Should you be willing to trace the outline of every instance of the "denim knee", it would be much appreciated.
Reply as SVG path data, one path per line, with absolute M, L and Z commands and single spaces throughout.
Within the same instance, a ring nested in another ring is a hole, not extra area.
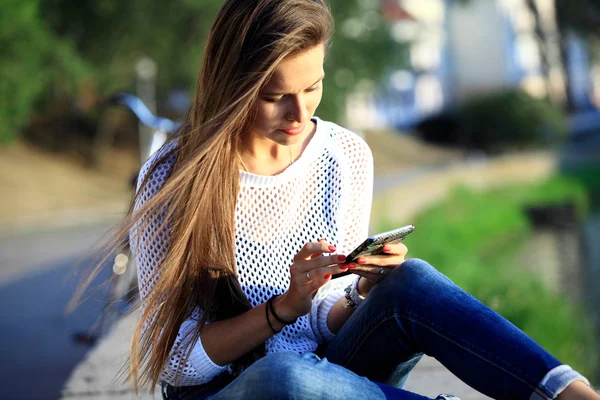
M 428 297 L 439 291 L 443 291 L 447 286 L 454 285 L 452 281 L 428 263 L 420 259 L 409 259 L 396 268 L 384 279 L 377 284 L 370 294 L 369 298 L 379 298 L 383 301 L 389 302 L 390 299 L 395 299 L 401 302 L 412 302 L 412 300 L 423 299 L 423 295 Z
M 249 398 L 282 399 L 303 398 L 303 393 L 308 387 L 307 373 L 311 370 L 311 366 L 319 360 L 317 356 L 311 353 L 301 355 L 295 352 L 288 351 L 284 351 L 270 354 L 254 363 L 244 374 L 247 381 L 252 382 L 244 386 L 253 392 L 247 394 Z M 246 398 L 242 395 L 235 398 Z
M 261 379 L 263 382 L 267 382 L 275 377 L 286 380 L 293 377 L 297 369 L 301 369 L 306 362 L 306 357 L 315 357 L 315 361 L 319 359 L 317 356 L 311 353 L 303 355 L 290 351 L 280 351 L 266 356 L 254 363 L 249 372 Z
M 325 358 L 321 359 L 313 353 L 277 352 L 266 356 L 252 365 L 229 385 L 213 397 L 217 399 L 280 399 L 284 400 L 299 399 L 332 400 L 345 400 L 355 398 L 366 398 L 376 400 L 382 400 L 386 398 L 380 387 L 366 378 L 357 375 L 351 371 L 336 364 L 330 362 Z
M 419 291 L 423 289 L 428 290 L 433 286 L 452 284 L 450 280 L 431 265 L 423 260 L 414 258 L 407 260 L 392 271 L 379 285 L 386 287 L 396 287 L 400 286 L 405 290 L 409 290 L 413 288 Z

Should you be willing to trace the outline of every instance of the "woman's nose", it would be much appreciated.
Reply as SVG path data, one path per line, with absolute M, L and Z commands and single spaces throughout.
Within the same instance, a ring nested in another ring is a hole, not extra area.
M 306 120 L 308 114 L 308 110 L 307 110 L 305 101 L 299 96 L 294 96 L 290 102 L 289 109 L 286 116 L 289 121 L 295 121 L 300 123 Z

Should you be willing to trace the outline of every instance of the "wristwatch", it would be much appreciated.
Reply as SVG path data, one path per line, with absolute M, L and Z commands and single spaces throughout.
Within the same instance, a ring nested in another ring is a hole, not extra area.
M 357 289 L 357 287 L 360 277 L 356 278 L 351 285 L 345 288 L 345 297 L 344 308 L 350 307 L 355 308 L 366 298 L 360 295 Z

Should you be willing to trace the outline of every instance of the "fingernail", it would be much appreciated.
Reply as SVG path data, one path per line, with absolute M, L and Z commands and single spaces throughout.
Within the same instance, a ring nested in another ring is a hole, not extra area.
M 336 251 L 336 247 L 332 245 L 331 245 L 328 247 L 329 251 L 333 252 Z
M 340 255 L 336 258 L 338 258 L 338 261 L 344 261 L 346 260 L 346 256 L 344 255 Z
M 365 258 L 361 257 L 359 259 L 358 257 L 357 263 L 360 264 L 366 264 L 367 262 L 367 260 Z
M 348 268 L 351 269 L 352 269 L 356 268 L 356 264 L 352 263 L 350 264 L 348 264 Z
M 387 252 L 391 250 L 392 249 L 388 246 L 384 246 L 383 249 L 383 251 Z
M 325 280 L 329 280 L 331 278 L 331 274 L 329 273 L 325 275 L 324 278 Z
M 341 271 L 345 271 L 348 270 L 349 266 L 347 265 L 342 265 L 339 267 Z

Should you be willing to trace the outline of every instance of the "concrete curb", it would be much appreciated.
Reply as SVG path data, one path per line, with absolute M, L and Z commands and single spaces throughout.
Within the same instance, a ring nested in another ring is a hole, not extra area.
M 118 379 L 118 375 L 126 361 L 129 350 L 130 339 L 133 333 L 133 329 L 137 320 L 137 312 L 120 318 L 111 329 L 86 356 L 73 371 L 70 377 L 62 389 L 61 398 L 65 400 L 69 399 L 122 400 L 136 398 L 133 390 L 130 385 Z M 138 393 L 140 400 L 147 400 L 162 399 L 159 388 L 153 396 L 147 391 Z

